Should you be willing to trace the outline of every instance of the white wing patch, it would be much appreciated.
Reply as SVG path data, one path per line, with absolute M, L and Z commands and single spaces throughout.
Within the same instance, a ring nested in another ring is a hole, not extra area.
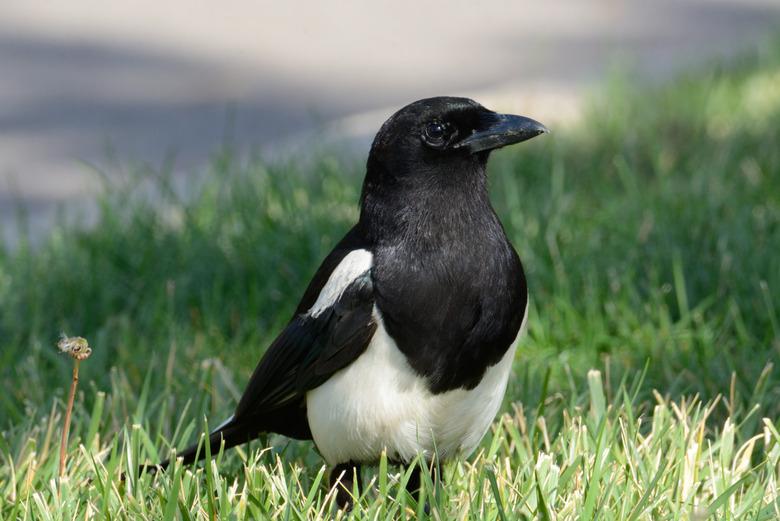
M 364 249 L 359 249 L 351 252 L 347 255 L 343 259 L 333 271 L 327 281 L 320 293 L 316 301 L 308 311 L 311 316 L 316 317 L 335 302 L 352 282 L 367 271 L 371 269 L 373 256 L 370 252 Z

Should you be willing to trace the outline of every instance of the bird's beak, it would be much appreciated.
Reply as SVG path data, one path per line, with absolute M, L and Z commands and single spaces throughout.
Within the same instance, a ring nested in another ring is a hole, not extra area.
M 532 119 L 522 116 L 507 114 L 488 113 L 483 120 L 481 127 L 469 136 L 454 145 L 454 148 L 466 148 L 473 153 L 496 149 L 509 145 L 525 141 L 543 133 L 549 133 L 548 129 L 542 124 Z

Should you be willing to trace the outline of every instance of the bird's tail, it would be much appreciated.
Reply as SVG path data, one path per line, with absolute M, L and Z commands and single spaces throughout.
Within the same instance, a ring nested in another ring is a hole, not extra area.
M 207 441 L 210 454 L 214 455 L 221 449 L 223 442 L 225 450 L 248 441 L 254 433 L 248 431 L 246 423 L 241 421 L 236 421 L 233 416 L 216 428 L 210 433 Z M 176 455 L 176 459 L 183 458 L 183 464 L 188 465 L 206 457 L 206 451 L 205 444 L 199 441 L 186 448 Z M 165 470 L 171 463 L 171 459 L 166 459 L 155 466 L 142 465 L 141 469 L 147 468 L 152 473 L 158 470 Z

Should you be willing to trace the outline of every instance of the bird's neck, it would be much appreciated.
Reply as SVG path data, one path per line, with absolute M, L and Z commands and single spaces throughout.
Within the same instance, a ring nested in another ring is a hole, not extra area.
M 408 182 L 384 183 L 373 186 L 368 176 L 361 201 L 360 225 L 371 241 L 380 244 L 414 243 L 416 247 L 426 246 L 435 247 L 443 243 L 458 241 L 466 243 L 475 234 L 502 228 L 489 201 L 485 172 L 481 170 L 468 173 L 452 173 L 445 175 L 418 176 Z

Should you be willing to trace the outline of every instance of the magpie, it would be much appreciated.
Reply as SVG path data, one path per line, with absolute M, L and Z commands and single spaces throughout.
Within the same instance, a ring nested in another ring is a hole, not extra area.
M 290 321 L 266 351 L 254 371 L 233 415 L 209 434 L 211 452 L 241 444 L 268 432 L 311 441 L 332 468 L 331 481 L 342 483 L 336 493 L 338 505 L 348 507 L 361 464 L 376 462 L 385 450 L 390 461 L 407 465 L 420 454 L 427 462 L 470 455 L 488 429 L 502 403 L 518 339 L 527 318 L 527 286 L 521 262 L 489 201 L 486 168 L 490 151 L 548 132 L 543 124 L 526 117 L 496 113 L 467 98 L 437 97 L 416 101 L 399 110 L 382 125 L 371 146 L 360 202 L 360 215 L 357 223 L 325 258 L 304 293 Z M 187 465 L 205 453 L 195 444 L 178 454 Z M 409 490 L 419 489 L 419 470 L 412 477 Z

